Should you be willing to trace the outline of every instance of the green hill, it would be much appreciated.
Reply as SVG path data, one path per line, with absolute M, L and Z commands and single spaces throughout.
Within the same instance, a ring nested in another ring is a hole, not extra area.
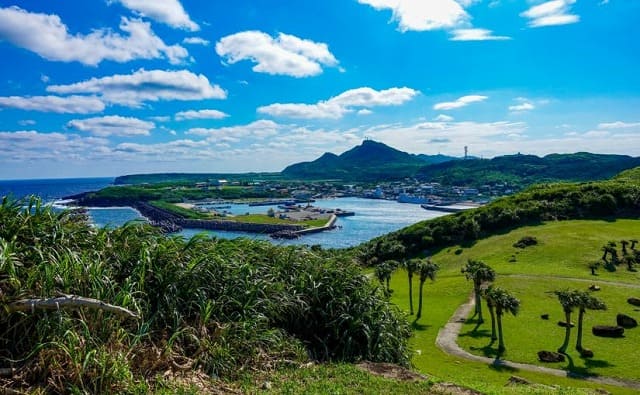
M 520 187 L 543 182 L 572 181 L 582 181 L 607 179 L 626 169 L 640 166 L 640 158 L 621 155 L 609 155 L 586 153 L 582 152 L 573 154 L 551 154 L 541 158 L 533 155 L 513 155 L 501 156 L 490 159 L 479 159 L 457 160 L 426 166 L 420 169 L 416 175 L 419 179 L 449 185 L 481 186 L 487 184 L 507 183 L 516 187 Z
M 331 153 L 326 153 L 319 158 L 311 162 L 303 162 L 289 166 L 282 171 L 283 176 L 294 179 L 341 179 L 346 180 L 369 181 L 400 179 L 414 175 L 420 167 L 424 166 L 425 160 L 411 154 L 394 149 L 382 143 L 366 139 L 362 144 L 351 149 L 338 156 Z
M 481 238 L 521 226 L 549 221 L 572 219 L 629 217 L 636 218 L 640 215 L 640 178 L 630 177 L 639 173 L 637 168 L 609 180 L 593 182 L 579 183 L 540 184 L 514 195 L 498 199 L 480 208 L 417 223 L 390 234 L 371 240 L 360 247 L 361 259 L 364 264 L 372 264 L 389 259 L 398 259 L 406 254 L 413 255 L 425 252 L 431 253 L 452 244 L 463 243 L 471 244 Z

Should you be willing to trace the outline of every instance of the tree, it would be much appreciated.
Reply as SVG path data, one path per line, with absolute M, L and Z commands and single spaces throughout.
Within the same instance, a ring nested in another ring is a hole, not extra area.
M 507 291 L 497 287 L 490 287 L 487 291 L 488 298 L 495 307 L 495 311 L 497 324 L 499 345 L 498 346 L 498 351 L 501 355 L 506 349 L 504 343 L 503 329 L 502 324 L 502 316 L 506 313 L 512 313 L 514 316 L 518 314 L 520 303 L 519 299 L 518 299 Z
M 475 314 L 478 315 L 478 322 L 480 323 L 484 322 L 482 315 L 481 302 L 481 288 L 484 282 L 491 282 L 495 280 L 496 274 L 494 270 L 483 262 L 470 259 L 460 272 L 464 273 L 467 280 L 472 280 L 473 284 L 476 303 L 475 310 Z
M 584 315 L 587 309 L 592 310 L 605 310 L 607 305 L 599 299 L 595 297 L 590 293 L 585 291 L 574 291 L 576 296 L 577 306 L 579 310 L 577 333 L 576 350 L 582 353 L 583 349 L 582 344 L 583 322 Z
M 404 266 L 407 272 L 409 284 L 409 297 L 410 311 L 410 315 L 414 314 L 413 304 L 412 279 L 418 268 L 420 260 L 415 258 L 413 259 L 409 259 L 404 262 Z
M 591 274 L 595 276 L 596 274 L 597 276 L 596 271 L 599 267 L 600 266 L 600 262 L 599 261 L 596 261 L 589 263 L 588 266 L 591 271 Z
M 629 245 L 629 241 L 625 240 L 623 240 L 620 242 L 622 247 L 622 252 L 623 256 L 627 254 L 627 246 Z
M 267 216 L 272 218 L 275 217 L 275 210 L 273 208 L 269 208 L 267 212 Z
M 419 295 L 419 302 L 418 311 L 416 316 L 416 320 L 421 318 L 423 302 L 423 290 L 424 284 L 427 279 L 435 280 L 436 273 L 439 269 L 439 266 L 431 261 L 432 260 L 426 259 L 428 260 L 421 261 L 418 266 L 418 272 L 420 276 Z
M 631 241 L 630 239 L 631 246 L 629 247 L 633 250 L 635 250 L 635 247 L 638 242 L 638 240 L 636 239 L 632 239 Z
M 493 286 L 489 286 L 488 288 L 484 290 L 483 295 L 486 301 L 491 320 L 491 338 L 492 342 L 498 339 L 497 335 L 496 326 L 495 307 L 494 294 L 493 290 L 494 290 Z
M 562 291 L 555 291 L 555 295 L 557 296 L 565 314 L 565 338 L 563 343 L 557 351 L 561 353 L 565 353 L 569 343 L 571 327 L 571 315 L 574 309 L 574 308 L 578 307 L 580 303 L 579 299 L 580 299 L 579 291 L 560 290 Z
M 375 267 L 375 275 L 383 287 L 387 296 L 391 293 L 390 285 L 390 281 L 391 275 L 395 268 L 388 262 L 390 261 L 386 261 Z

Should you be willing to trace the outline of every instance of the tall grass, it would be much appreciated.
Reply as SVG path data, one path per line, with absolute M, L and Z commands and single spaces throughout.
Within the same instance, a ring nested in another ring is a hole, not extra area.
M 0 312 L 0 368 L 16 367 L 16 375 L 2 383 L 14 387 L 39 387 L 54 393 L 76 392 L 113 393 L 139 392 L 154 388 L 158 376 L 168 371 L 202 370 L 212 377 L 234 378 L 248 370 L 273 368 L 292 361 L 315 360 L 354 361 L 363 359 L 407 364 L 409 327 L 403 316 L 360 272 L 356 264 L 339 254 L 302 247 L 277 247 L 265 242 L 242 239 L 233 241 L 198 236 L 188 240 L 178 237 L 166 237 L 147 225 L 133 224 L 112 230 L 91 228 L 83 214 L 71 212 L 56 213 L 35 199 L 19 202 L 4 199 L 0 208 L 0 304 L 5 305 L 18 299 L 72 294 L 99 299 L 137 312 L 141 320 L 124 319 L 100 310 L 90 310 L 14 313 Z

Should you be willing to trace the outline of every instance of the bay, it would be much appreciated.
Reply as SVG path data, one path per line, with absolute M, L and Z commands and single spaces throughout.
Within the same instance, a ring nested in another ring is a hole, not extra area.
M 354 246 L 374 238 L 400 229 L 420 221 L 438 217 L 447 214 L 440 212 L 424 210 L 418 204 L 399 203 L 395 201 L 349 197 L 333 199 L 319 199 L 312 205 L 328 209 L 339 209 L 356 212 L 354 216 L 337 218 L 336 229 L 309 235 L 293 240 L 275 240 L 264 234 L 218 231 L 204 231 L 196 229 L 185 229 L 177 234 L 187 239 L 199 233 L 226 239 L 241 237 L 266 240 L 279 245 L 320 245 L 326 248 L 344 248 Z M 79 179 L 8 180 L 0 180 L 0 197 L 9 194 L 18 198 L 30 195 L 38 195 L 48 204 L 67 196 L 88 191 L 98 190 L 112 184 L 114 178 L 83 178 Z M 121 226 L 131 221 L 144 219 L 136 210 L 126 207 L 94 208 L 88 207 L 88 213 L 94 225 L 100 227 L 114 227 Z M 233 214 L 256 213 L 266 213 L 268 206 L 249 206 L 245 204 L 232 204 L 228 211 Z

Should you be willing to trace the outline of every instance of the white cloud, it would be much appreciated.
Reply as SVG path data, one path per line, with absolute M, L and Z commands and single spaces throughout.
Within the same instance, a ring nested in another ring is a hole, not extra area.
M 454 120 L 454 117 L 448 115 L 442 114 L 440 114 L 434 118 L 435 121 L 442 122 L 450 122 Z
M 119 28 L 127 35 L 115 33 L 109 29 L 96 29 L 87 35 L 77 34 L 70 34 L 67 27 L 56 14 L 32 13 L 15 6 L 6 8 L 0 8 L 0 39 L 11 43 L 16 46 L 29 50 L 48 60 L 68 62 L 77 61 L 86 65 L 95 66 L 106 59 L 118 62 L 126 62 L 136 59 L 146 59 L 167 58 L 173 65 L 182 62 L 188 55 L 186 49 L 178 45 L 167 46 L 152 30 L 149 23 L 136 19 L 122 18 Z
M 359 115 L 369 115 L 373 114 L 373 111 L 366 109 L 360 109 L 362 110 L 358 110 L 357 113 Z
M 233 64 L 243 60 L 249 60 L 257 64 L 251 69 L 256 72 L 278 75 L 286 75 L 300 78 L 318 75 L 322 72 L 322 66 L 335 66 L 339 63 L 329 49 L 327 44 L 301 39 L 295 36 L 281 33 L 275 38 L 265 33 L 258 31 L 244 31 L 224 37 L 217 42 L 216 51 L 227 63 Z
M 491 30 L 476 28 L 470 28 L 468 29 L 457 29 L 452 31 L 453 35 L 450 39 L 453 41 L 490 41 L 509 40 L 512 38 L 505 36 L 495 36 Z
M 484 101 L 489 98 L 487 96 L 475 95 L 469 95 L 467 96 L 463 96 L 452 102 L 443 102 L 435 104 L 433 107 L 436 110 L 449 110 L 461 108 L 466 106 L 472 103 Z
M 184 45 L 185 44 L 197 45 L 208 46 L 211 42 L 201 37 L 188 37 L 183 40 Z
M 36 124 L 37 122 L 34 120 L 26 119 L 28 120 L 22 120 L 18 121 L 18 124 L 22 126 L 31 126 Z
M 143 16 L 147 17 L 168 25 L 172 27 L 191 31 L 195 31 L 199 30 L 199 26 L 191 20 L 181 4 L 178 0 L 114 0 L 119 2 L 125 7 Z
M 83 137 L 72 134 L 54 133 L 44 133 L 37 131 L 30 130 L 26 131 L 0 132 L 0 145 L 2 149 L 0 153 L 0 161 L 4 163 L 9 162 L 26 163 L 46 160 L 51 161 L 64 161 L 67 165 L 79 159 L 88 158 L 105 151 L 108 140 L 94 137 Z
M 141 69 L 129 75 L 116 75 L 88 80 L 68 85 L 55 85 L 47 87 L 47 91 L 61 94 L 80 93 L 98 95 L 110 103 L 136 107 L 147 101 L 221 99 L 226 98 L 226 92 L 216 84 L 212 86 L 207 78 L 203 74 L 197 75 L 186 70 L 176 71 L 153 70 L 149 71 Z
M 515 101 L 519 103 L 508 107 L 509 111 L 514 112 L 518 112 L 529 111 L 535 109 L 536 107 L 531 101 L 525 98 L 519 97 L 521 98 L 516 98 Z
M 151 116 L 147 119 L 157 122 L 167 122 L 171 120 L 171 117 L 169 116 Z
M 72 120 L 67 123 L 67 127 L 92 134 L 92 135 L 101 137 L 116 136 L 126 137 L 139 136 L 146 136 L 150 135 L 150 131 L 156 127 L 153 122 L 144 121 L 136 118 L 117 116 L 105 116 L 78 120 Z
M 571 13 L 571 7 L 577 0 L 552 0 L 532 7 L 520 14 L 521 16 L 529 19 L 529 27 L 539 27 L 570 24 L 576 23 L 580 20 L 579 16 Z
M 604 123 L 600 123 L 598 126 L 599 129 L 618 129 L 631 128 L 635 128 L 640 127 L 640 122 L 629 123 L 620 121 L 615 121 L 617 122 Z
M 207 137 L 209 141 L 215 141 L 238 142 L 240 137 L 252 137 L 260 139 L 278 134 L 283 126 L 269 120 L 258 120 L 246 125 L 242 125 L 217 128 L 193 128 L 188 130 L 185 134 Z
M 16 96 L 0 97 L 0 107 L 9 108 L 31 111 L 49 112 L 58 113 L 75 113 L 80 114 L 95 113 L 103 111 L 105 106 L 102 100 L 93 96 L 74 96 L 65 97 L 53 96 L 44 96 L 22 97 Z
M 464 9 L 463 5 L 467 6 L 473 2 L 471 1 L 437 0 L 429 0 L 425 1 L 417 0 L 358 0 L 359 3 L 368 5 L 378 10 L 391 10 L 393 14 L 393 20 L 398 22 L 400 31 L 405 32 L 410 30 L 417 31 L 423 31 L 443 29 L 451 29 L 468 23 L 470 17 Z
M 419 92 L 410 88 L 405 87 L 401 88 L 392 88 L 385 90 L 378 91 L 368 87 L 363 87 L 345 91 L 339 95 L 325 101 L 321 101 L 315 104 L 289 103 L 284 104 L 278 103 L 272 104 L 267 106 L 259 107 L 257 111 L 271 116 L 306 119 L 338 119 L 342 117 L 347 113 L 352 112 L 354 107 L 397 106 L 413 99 Z
M 223 112 L 216 110 L 208 109 L 203 110 L 192 110 L 179 112 L 175 114 L 175 119 L 181 121 L 179 120 L 202 119 L 222 119 L 228 117 L 229 115 Z

